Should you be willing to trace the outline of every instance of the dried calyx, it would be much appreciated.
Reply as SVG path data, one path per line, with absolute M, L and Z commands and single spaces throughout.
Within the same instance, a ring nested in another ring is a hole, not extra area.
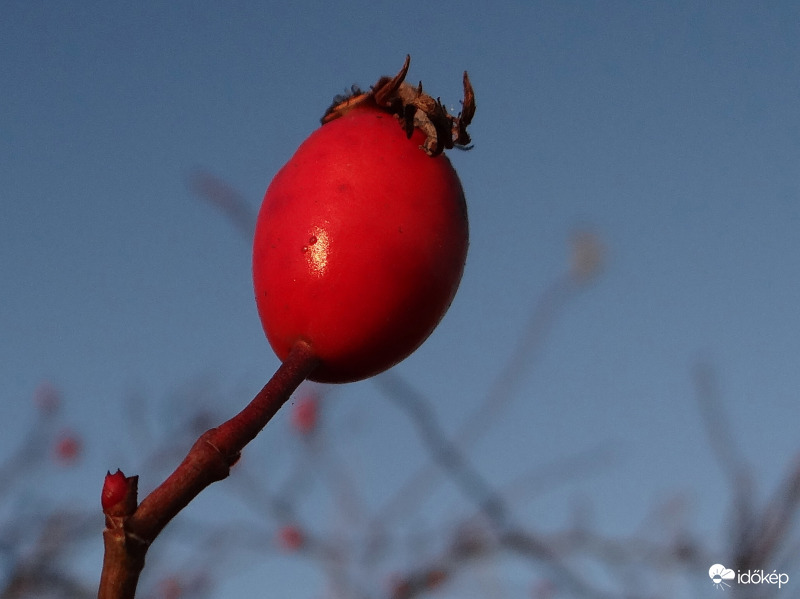
M 404 81 L 410 64 L 410 56 L 407 56 L 402 69 L 393 77 L 383 77 L 366 93 L 354 86 L 350 95 L 336 98 L 321 120 L 325 124 L 343 115 L 356 106 L 370 104 L 396 116 L 410 139 L 415 128 L 426 134 L 426 140 L 421 147 L 429 156 L 437 156 L 445 149 L 457 148 L 462 149 L 470 149 L 470 137 L 466 130 L 474 115 L 476 108 L 473 89 L 466 71 L 463 76 L 464 98 L 462 102 L 462 109 L 457 116 L 450 115 L 440 101 L 423 92 L 421 82 L 416 87 Z

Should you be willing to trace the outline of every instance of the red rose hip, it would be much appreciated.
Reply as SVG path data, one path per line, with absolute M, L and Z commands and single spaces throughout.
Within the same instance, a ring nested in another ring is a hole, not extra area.
M 470 141 L 465 129 L 474 111 L 471 87 L 465 73 L 465 99 L 462 114 L 454 118 L 429 96 L 403 82 L 409 59 L 396 78 L 383 78 L 366 94 L 357 94 L 333 106 L 323 119 L 323 125 L 309 136 L 270 184 L 258 216 L 254 241 L 253 268 L 256 302 L 266 335 L 277 356 L 283 360 L 297 340 L 307 341 L 321 362 L 309 378 L 322 382 L 346 382 L 362 379 L 386 370 L 412 353 L 432 333 L 453 300 L 462 275 L 468 247 L 468 219 L 462 186 L 448 158 L 441 153 L 445 147 L 462 146 Z

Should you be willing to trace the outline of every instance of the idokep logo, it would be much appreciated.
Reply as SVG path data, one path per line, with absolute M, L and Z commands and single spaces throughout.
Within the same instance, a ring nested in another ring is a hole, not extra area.
M 787 573 L 777 573 L 776 569 L 771 573 L 760 570 L 748 570 L 744 572 L 738 571 L 735 574 L 732 569 L 726 568 L 721 564 L 714 564 L 709 569 L 709 576 L 717 589 L 724 590 L 732 585 L 726 581 L 734 581 L 738 584 L 748 585 L 751 584 L 773 584 L 777 585 L 779 589 L 790 580 Z
M 709 570 L 709 576 L 716 588 L 724 590 L 725 587 L 730 587 L 731 585 L 724 581 L 735 579 L 735 574 L 732 569 L 727 569 L 721 564 L 713 564 Z

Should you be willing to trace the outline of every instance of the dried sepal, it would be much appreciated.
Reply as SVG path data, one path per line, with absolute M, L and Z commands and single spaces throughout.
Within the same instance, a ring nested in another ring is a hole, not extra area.
M 457 116 L 450 115 L 439 99 L 424 93 L 421 82 L 416 87 L 404 81 L 410 64 L 410 56 L 407 55 L 403 66 L 395 77 L 384 76 L 366 93 L 354 87 L 351 95 L 336 98 L 321 120 L 325 124 L 345 114 L 355 107 L 366 103 L 384 110 L 396 116 L 409 138 L 415 129 L 420 129 L 427 137 L 421 148 L 430 156 L 437 156 L 445 149 L 470 149 L 471 139 L 467 131 L 467 127 L 473 119 L 476 107 L 473 89 L 466 70 L 463 77 L 464 98 L 462 102 L 462 109 Z

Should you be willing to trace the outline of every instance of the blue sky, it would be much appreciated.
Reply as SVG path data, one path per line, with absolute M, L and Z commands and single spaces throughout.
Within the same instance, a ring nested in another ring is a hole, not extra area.
M 470 452 L 480 470 L 496 485 L 580 451 L 611 447 L 617 456 L 597 473 L 519 504 L 519 518 L 546 527 L 568 522 L 572 500 L 589 502 L 598 528 L 622 534 L 635 530 L 653 506 L 678 493 L 690 498 L 690 529 L 711 540 L 725 537 L 726 482 L 711 457 L 692 386 L 691 368 L 700 359 L 715 366 L 724 413 L 743 452 L 753 461 L 760 489 L 771 489 L 798 450 L 796 433 L 800 315 L 800 7 L 793 3 L 592 3 L 496 2 L 476 10 L 454 3 L 222 3 L 201 1 L 163 4 L 6 2 L 0 10 L 0 277 L 1 446 L 14 442 L 33 418 L 30 397 L 40 380 L 50 380 L 64 392 L 66 419 L 87 437 L 86 465 L 69 475 L 66 495 L 78 505 L 95 500 L 106 468 L 135 468 L 148 448 L 117 442 L 124 397 L 142 395 L 158 419 L 184 408 L 162 403 L 192 380 L 211 380 L 225 400 L 220 413 L 233 413 L 278 366 L 261 331 L 252 296 L 249 241 L 186 186 L 187 176 L 200 167 L 222 178 L 257 207 L 272 176 L 313 129 L 334 95 L 397 71 L 407 53 L 413 57 L 409 76 L 453 107 L 461 97 L 461 72 L 469 70 L 478 102 L 471 152 L 450 154 L 468 196 L 472 238 L 465 278 L 453 307 L 432 338 L 396 370 L 430 398 L 443 427 L 452 432 L 481 400 L 508 359 L 532 306 L 568 266 L 568 237 L 586 227 L 603 239 L 608 259 L 601 277 L 562 307 L 510 405 Z M 376 504 L 425 458 L 413 429 L 370 381 L 330 390 L 330 414 L 343 428 L 355 414 L 359 439 L 343 448 L 367 498 Z M 294 451 L 280 416 L 252 450 Z M 439 497 L 425 517 L 434 520 L 450 499 Z M 240 580 L 257 584 L 260 569 L 252 568 Z M 159 482 L 140 472 L 144 489 Z M 289 574 L 271 584 L 298 584 Z

